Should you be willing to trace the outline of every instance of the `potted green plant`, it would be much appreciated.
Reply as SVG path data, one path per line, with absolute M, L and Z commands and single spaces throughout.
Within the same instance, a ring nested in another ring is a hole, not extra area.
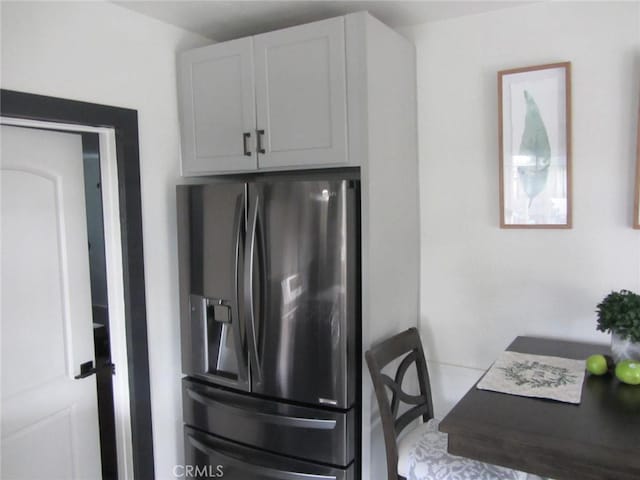
M 617 362 L 626 359 L 640 360 L 640 295 L 624 289 L 617 292 L 610 292 L 597 306 L 597 330 L 611 333 L 612 337 L 611 344 L 613 358 Z

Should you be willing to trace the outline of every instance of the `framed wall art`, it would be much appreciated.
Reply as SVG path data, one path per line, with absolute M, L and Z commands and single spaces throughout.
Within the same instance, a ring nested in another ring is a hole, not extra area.
M 499 135 L 500 228 L 572 228 L 571 204 L 571 62 L 558 63 L 498 71 Z
M 637 128 L 636 143 L 637 141 L 636 152 L 635 191 L 634 202 L 634 214 L 633 227 L 636 229 L 640 229 L 640 101 L 639 103 L 639 107 L 637 124 Z

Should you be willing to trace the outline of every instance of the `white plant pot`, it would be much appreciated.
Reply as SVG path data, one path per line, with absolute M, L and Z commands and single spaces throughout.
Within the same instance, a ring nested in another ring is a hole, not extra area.
M 612 332 L 611 344 L 612 357 L 616 363 L 623 360 L 630 359 L 640 361 L 640 343 L 631 341 L 631 340 L 621 338 L 618 334 Z

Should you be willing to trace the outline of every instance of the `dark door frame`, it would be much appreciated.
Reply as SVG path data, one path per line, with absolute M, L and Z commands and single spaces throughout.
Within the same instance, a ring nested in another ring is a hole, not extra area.
M 143 479 L 154 478 L 153 444 L 150 399 L 149 371 L 142 227 L 139 150 L 137 110 L 135 110 L 1 89 L 0 94 L 0 115 L 6 117 L 52 122 L 111 128 L 115 130 L 120 214 L 127 354 L 128 360 L 133 462 L 134 478 Z

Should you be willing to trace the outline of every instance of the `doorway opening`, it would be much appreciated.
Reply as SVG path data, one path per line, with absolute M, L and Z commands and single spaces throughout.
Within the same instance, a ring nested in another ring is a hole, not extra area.
M 118 369 L 114 378 L 107 369 L 108 377 L 115 382 L 111 391 L 115 414 L 115 441 L 111 445 L 117 445 L 117 477 L 104 477 L 121 479 L 154 478 L 154 463 L 150 397 L 142 227 L 137 112 L 129 109 L 0 89 L 0 116 L 11 121 L 13 125 L 33 127 L 33 122 L 51 129 L 88 133 L 87 142 L 97 142 L 99 155 L 95 161 L 101 160 L 100 185 L 103 201 L 105 271 L 109 287 L 106 292 L 108 311 L 94 309 L 95 323 L 104 324 L 104 333 L 99 334 L 98 343 L 104 335 L 111 339 L 108 358 L 116 364 Z M 103 355 L 97 361 L 105 361 Z
M 91 287 L 91 299 L 98 410 L 102 480 L 118 480 L 115 418 L 114 414 L 113 377 L 115 373 L 115 366 L 112 362 L 108 298 L 108 282 L 106 268 L 105 237 L 103 214 L 103 202 L 101 176 L 99 134 L 83 132 L 82 137 L 83 165 L 90 279 Z

